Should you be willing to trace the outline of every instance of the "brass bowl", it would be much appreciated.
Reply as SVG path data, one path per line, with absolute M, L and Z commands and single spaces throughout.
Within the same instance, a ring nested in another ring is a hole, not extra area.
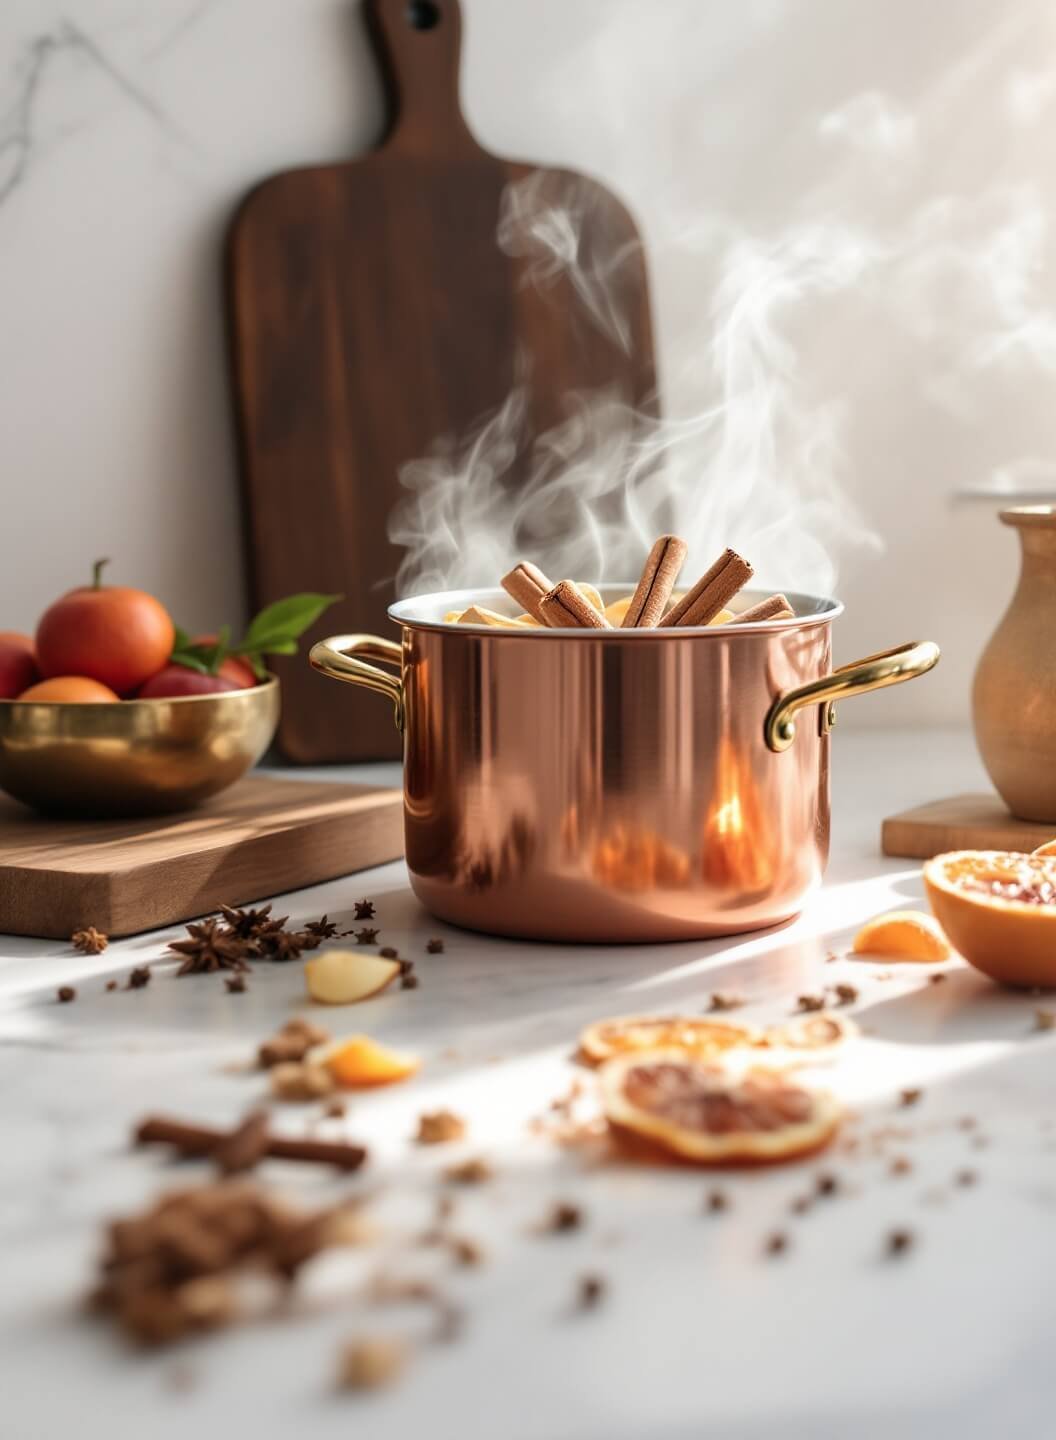
M 0 701 L 0 788 L 30 806 L 49 813 L 109 818 L 183 811 L 229 786 L 259 760 L 272 740 L 280 713 L 279 681 L 272 677 L 252 689 L 166 699 L 147 699 L 95 704 Z

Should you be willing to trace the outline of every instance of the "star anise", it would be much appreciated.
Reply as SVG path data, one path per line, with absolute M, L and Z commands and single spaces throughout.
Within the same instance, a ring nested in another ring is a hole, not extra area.
M 362 927 L 345 933 L 354 935 L 355 939 L 358 944 L 372 944 L 376 943 L 379 930 L 372 927 Z
M 319 941 L 331 939 L 338 935 L 338 927 L 334 922 L 330 922 L 328 916 L 324 914 L 319 920 L 306 922 L 304 928 L 305 932 L 311 935 Z
M 227 924 L 230 934 L 240 939 L 247 940 L 256 939 L 262 930 L 285 925 L 287 917 L 279 919 L 270 919 L 272 906 L 270 903 L 257 909 L 245 908 L 238 908 L 222 905 L 219 908 Z
M 108 936 L 92 926 L 76 930 L 71 936 L 71 945 L 79 952 L 87 955 L 102 953 L 108 946 Z
M 183 957 L 177 975 L 210 972 L 226 969 L 238 971 L 247 969 L 246 956 L 254 942 L 239 938 L 214 918 L 187 926 L 187 938 L 169 943 L 168 949 Z
M 354 902 L 354 918 L 358 920 L 369 920 L 375 917 L 375 908 L 373 903 L 368 900 Z
M 432 954 L 444 953 L 444 940 L 438 937 L 433 937 L 428 940 L 426 946 L 427 953 Z
M 305 949 L 314 949 L 320 943 L 317 939 L 303 932 L 280 930 L 261 937 L 254 943 L 259 947 L 257 952 L 265 958 L 278 962 L 284 962 L 298 959 Z

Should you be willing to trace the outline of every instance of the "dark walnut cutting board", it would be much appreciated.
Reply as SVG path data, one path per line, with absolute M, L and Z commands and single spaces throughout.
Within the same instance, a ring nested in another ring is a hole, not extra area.
M 610 387 L 626 402 L 650 409 L 656 386 L 645 262 L 634 223 L 620 202 L 598 184 L 566 172 L 540 172 L 558 198 L 573 194 L 583 218 L 579 255 L 618 256 L 615 300 L 630 339 L 625 348 L 593 322 L 565 276 L 543 286 L 528 277 L 533 257 L 505 253 L 496 239 L 505 187 L 536 174 L 536 167 L 491 156 L 476 143 L 461 115 L 458 92 L 460 14 L 456 0 L 366 0 L 366 17 L 388 96 L 391 123 L 379 149 L 359 159 L 278 174 L 251 191 L 232 221 L 226 250 L 229 335 L 254 608 L 297 590 L 324 591 L 345 596 L 307 636 L 366 631 L 397 637 L 386 615 L 402 553 L 386 539 L 386 520 L 400 495 L 398 471 L 403 462 L 426 455 L 440 437 L 462 435 L 508 397 L 525 361 L 530 379 L 526 434 L 537 435 L 564 419 L 569 392 Z M 313 673 L 303 656 L 276 662 L 285 697 L 278 741 L 286 756 L 300 763 L 397 756 L 390 707 Z
M 170 817 L 107 821 L 57 820 L 38 815 L 0 796 L 0 932 L 67 939 L 74 930 L 90 924 L 112 936 L 127 935 L 209 913 L 223 903 L 241 905 L 399 858 L 403 853 L 402 797 L 398 790 L 280 779 L 256 774 L 194 810 Z

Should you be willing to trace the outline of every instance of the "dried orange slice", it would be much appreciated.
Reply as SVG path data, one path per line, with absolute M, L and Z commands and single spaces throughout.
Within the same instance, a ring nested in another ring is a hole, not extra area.
M 842 1116 L 838 1102 L 829 1093 L 805 1088 L 783 1072 L 758 1069 L 738 1073 L 675 1051 L 657 1051 L 617 1057 L 604 1065 L 601 1072 L 602 1101 L 606 1117 L 616 1132 L 641 1137 L 684 1159 L 700 1164 L 775 1162 L 791 1160 L 819 1150 L 834 1137 Z
M 924 882 L 934 913 L 958 951 L 975 967 L 1005 984 L 1027 986 L 1056 984 L 1056 855 L 1031 855 L 999 851 L 961 851 L 942 854 L 925 863 Z
M 858 1026 L 849 1018 L 824 1011 L 799 1016 L 783 1025 L 770 1027 L 763 1033 L 762 1044 L 765 1048 L 787 1052 L 785 1058 L 801 1063 L 812 1063 L 829 1059 L 851 1039 L 859 1034 Z
M 617 1055 L 652 1050 L 674 1050 L 701 1058 L 712 1058 L 734 1048 L 751 1046 L 759 1043 L 759 1032 L 750 1027 L 719 1022 L 703 1017 L 666 1015 L 617 1017 L 596 1022 L 582 1030 L 579 1041 L 580 1053 L 590 1063 L 599 1064 Z
M 918 962 L 932 963 L 949 959 L 951 954 L 950 946 L 939 924 L 933 915 L 916 911 L 895 911 L 874 918 L 861 927 L 854 938 L 852 949 L 854 954 Z
M 338 1085 L 348 1088 L 367 1088 L 399 1082 L 414 1074 L 421 1065 L 417 1057 L 391 1050 L 365 1035 L 354 1035 L 315 1052 L 312 1059 L 326 1069 Z

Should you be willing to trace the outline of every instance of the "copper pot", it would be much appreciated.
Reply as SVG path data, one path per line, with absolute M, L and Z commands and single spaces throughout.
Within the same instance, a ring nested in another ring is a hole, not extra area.
M 595 942 L 670 941 L 741 932 L 776 924 L 797 914 L 824 871 L 829 843 L 829 738 L 836 700 L 922 675 L 938 661 L 939 649 L 928 641 L 907 645 L 832 672 L 829 631 L 843 607 L 830 600 L 794 594 L 797 618 L 743 626 L 634 630 L 513 630 L 445 624 L 441 616 L 475 601 L 509 613 L 509 601 L 497 590 L 435 594 L 399 602 L 388 613 L 402 628 L 402 645 L 364 635 L 337 636 L 312 647 L 311 663 L 324 674 L 389 695 L 404 739 L 406 856 L 413 890 L 433 915 L 471 929 L 536 939 Z M 632 587 L 606 587 L 607 601 Z

